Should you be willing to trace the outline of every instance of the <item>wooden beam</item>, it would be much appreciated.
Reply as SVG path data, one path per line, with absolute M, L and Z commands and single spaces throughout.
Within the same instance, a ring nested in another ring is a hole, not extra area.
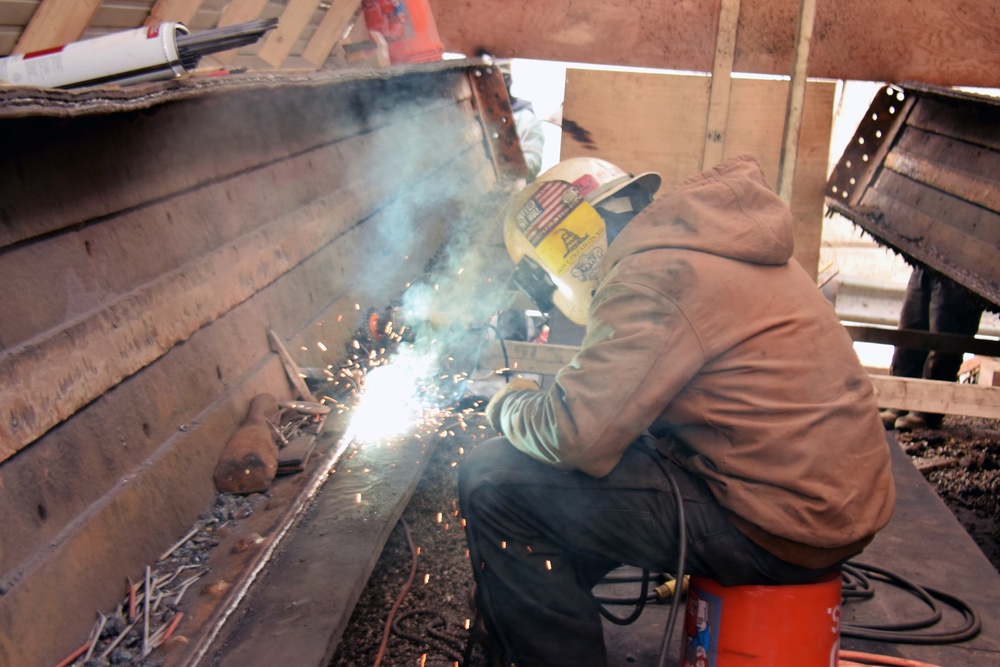
M 801 0 L 791 76 L 791 84 L 789 89 L 776 192 L 786 204 L 791 206 L 792 198 L 792 187 L 794 179 L 799 136 L 802 120 L 809 53 L 816 13 L 816 0 Z
M 968 353 L 992 357 L 1000 357 L 1000 341 L 950 334 L 944 334 L 902 329 L 888 329 L 872 327 L 845 326 L 853 341 L 869 343 L 891 345 L 913 349 L 932 350 L 961 354 Z
M 320 0 L 290 0 L 281 14 L 277 28 L 269 32 L 257 54 L 259 58 L 275 69 L 280 69 L 310 19 L 320 4 Z
M 872 380 L 880 408 L 889 408 L 1000 419 L 1000 387 L 993 387 L 878 375 L 871 375 Z M 510 370 L 515 373 L 553 375 L 572 360 L 579 350 L 576 346 L 548 345 L 504 341 Z M 507 367 L 502 348 L 497 340 L 486 346 L 480 361 L 480 368 L 500 369 Z
M 101 0 L 42 0 L 14 48 L 12 54 L 28 53 L 59 46 L 78 40 L 101 5 Z
M 494 11 L 483 11 L 482 4 L 468 0 L 429 0 L 438 31 L 448 51 L 473 55 L 479 48 L 501 57 L 711 72 L 720 0 L 581 2 L 539 2 L 535 0 L 507 0 Z M 1000 27 L 1000 8 L 995 0 L 942 0 L 938 2 L 914 2 L 910 0 L 840 0 L 818 3 L 815 34 L 811 48 L 809 72 L 813 78 L 877 81 L 917 81 L 940 86 L 1000 87 L 1000 49 L 996 49 L 996 36 Z M 769 0 L 743 0 L 733 71 L 787 76 L 793 54 L 798 2 Z
M 259 18 L 267 5 L 269 0 L 231 0 L 222 13 L 218 23 L 218 27 L 223 27 L 245 22 Z M 214 58 L 224 66 L 230 65 L 241 49 L 233 49 L 225 52 L 213 54 Z
M 303 51 L 303 58 L 317 67 L 321 67 L 341 40 L 361 4 L 361 0 L 334 0 Z
M 704 150 L 701 166 L 703 170 L 708 169 L 722 161 L 730 103 L 731 81 L 740 6 L 740 0 L 722 0 L 718 23 L 717 42 L 712 74 Z
M 995 419 L 1000 418 L 1000 387 L 986 386 L 878 375 L 872 375 L 871 378 L 874 385 L 879 407 L 943 414 L 952 414 Z
M 146 26 L 156 25 L 164 21 L 173 21 L 187 23 L 193 19 L 204 0 L 156 0 L 144 24 Z

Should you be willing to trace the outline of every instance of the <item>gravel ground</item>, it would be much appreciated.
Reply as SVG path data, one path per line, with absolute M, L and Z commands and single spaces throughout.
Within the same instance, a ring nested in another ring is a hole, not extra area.
M 466 628 L 471 616 L 466 594 L 472 581 L 457 503 L 455 466 L 464 452 L 494 433 L 479 414 L 468 417 L 469 431 L 441 441 L 416 492 L 403 516 L 419 552 L 414 581 L 395 614 L 397 632 L 390 633 L 381 666 L 455 665 L 460 658 L 468 635 Z M 953 511 L 995 567 L 1000 568 L 1000 421 L 948 416 L 942 429 L 897 434 L 897 439 Z M 368 667 L 375 665 L 388 617 L 411 572 L 411 553 L 402 523 L 395 528 L 350 621 L 331 667 Z M 468 667 L 478 667 L 486 663 L 479 649 Z

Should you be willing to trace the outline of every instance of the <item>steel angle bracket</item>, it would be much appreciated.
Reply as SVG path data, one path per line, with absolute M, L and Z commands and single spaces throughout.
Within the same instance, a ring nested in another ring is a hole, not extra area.
M 502 181 L 511 181 L 527 178 L 527 170 L 514 120 L 510 99 L 499 67 L 494 64 L 486 64 L 467 70 L 472 91 L 474 104 L 482 126 L 486 148 L 494 167 L 498 179 Z
M 915 100 L 901 87 L 889 85 L 882 88 L 876 96 L 828 180 L 826 194 L 827 199 L 854 207 L 858 205 L 863 194 L 882 165 L 885 156 L 912 108 Z

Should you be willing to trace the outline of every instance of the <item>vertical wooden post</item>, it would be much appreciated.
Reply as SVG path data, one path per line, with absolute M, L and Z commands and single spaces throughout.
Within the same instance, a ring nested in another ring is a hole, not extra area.
M 78 40 L 101 5 L 100 0 L 42 0 L 35 11 L 17 43 L 12 50 L 12 54 L 22 54 L 59 46 Z
M 792 69 L 788 97 L 782 147 L 779 165 L 777 192 L 786 205 L 791 205 L 799 134 L 802 120 L 805 88 L 807 80 L 807 68 L 810 45 L 816 13 L 816 0 L 801 0 Z
M 186 24 L 193 19 L 201 5 L 203 0 L 156 0 L 144 22 L 146 26 L 156 25 L 164 21 L 174 21 Z
M 721 161 L 723 157 L 728 116 L 731 86 L 731 76 L 735 51 L 735 45 L 740 7 L 740 0 L 722 0 L 717 31 L 717 45 L 714 59 L 704 147 L 701 168 L 708 169 Z

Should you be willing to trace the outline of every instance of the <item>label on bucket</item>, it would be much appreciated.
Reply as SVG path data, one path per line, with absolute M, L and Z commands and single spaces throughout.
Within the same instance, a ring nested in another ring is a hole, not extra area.
M 718 597 L 705 592 L 692 586 L 689 591 L 689 597 L 686 608 L 682 654 L 682 667 L 713 667 L 717 664 L 718 636 L 723 601 Z

